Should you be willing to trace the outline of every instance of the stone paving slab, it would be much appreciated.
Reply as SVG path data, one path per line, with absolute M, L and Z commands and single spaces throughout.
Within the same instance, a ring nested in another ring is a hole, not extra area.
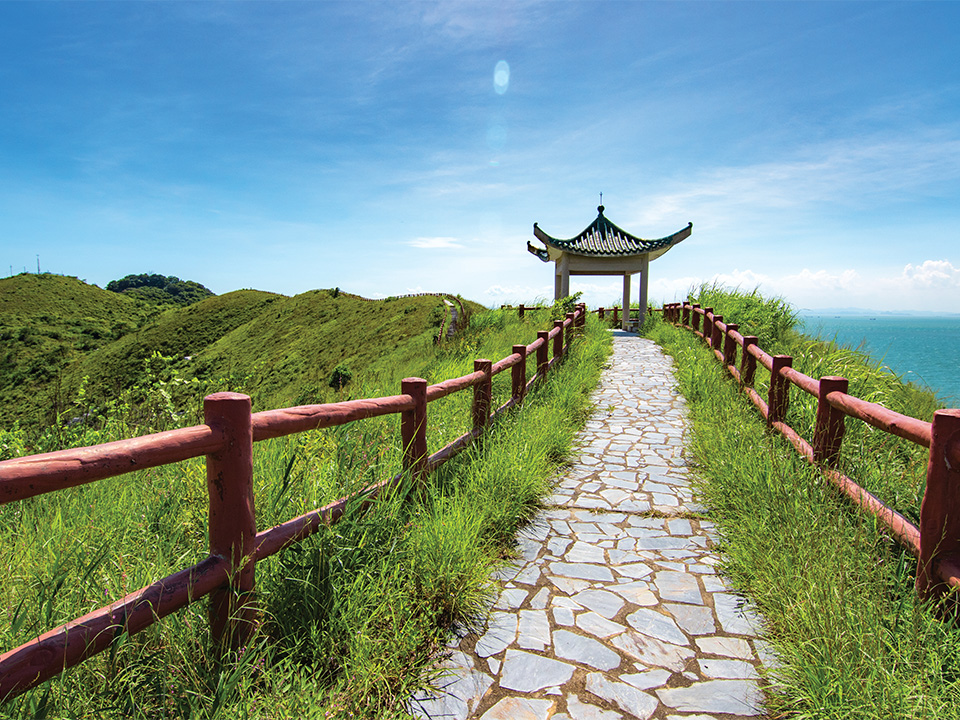
M 496 573 L 501 588 L 482 633 L 452 640 L 439 691 L 414 698 L 409 710 L 419 718 L 459 720 L 614 720 L 632 718 L 666 720 L 727 720 L 762 717 L 758 667 L 771 653 L 757 636 L 760 620 L 717 572 L 718 557 L 711 549 L 712 526 L 693 497 L 683 453 L 687 405 L 674 388 L 672 361 L 652 341 L 614 330 L 614 353 L 593 399 L 597 407 L 580 435 L 580 458 L 560 479 L 546 509 L 519 539 L 517 562 Z

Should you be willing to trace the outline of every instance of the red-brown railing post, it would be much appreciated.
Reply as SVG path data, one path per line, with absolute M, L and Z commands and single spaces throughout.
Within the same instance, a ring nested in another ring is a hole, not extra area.
M 705 313 L 695 312 L 701 308 L 701 306 L 699 303 L 694 303 L 692 306 L 693 310 L 692 323 L 692 327 L 695 333 L 700 333 L 701 315 L 704 315 L 704 326 L 705 324 Z
M 527 350 L 526 345 L 520 344 L 513 346 L 512 353 L 520 355 L 522 360 L 512 367 L 512 397 L 518 403 L 522 402 L 525 394 L 526 382 L 526 364 Z
M 519 306 L 519 308 L 518 315 L 519 319 L 523 319 L 525 314 L 525 307 L 523 303 L 522 302 Z
M 771 378 L 768 395 L 768 411 L 767 422 L 768 426 L 785 418 L 789 403 L 789 381 L 780 374 L 780 370 L 786 367 L 792 367 L 792 357 L 785 355 L 777 355 L 772 358 Z
M 684 301 L 682 305 L 681 321 L 681 325 L 685 326 L 689 326 L 690 322 L 690 315 L 691 307 L 690 302 Z
M 715 315 L 712 320 L 710 337 L 706 341 L 711 348 L 719 350 L 721 345 L 721 338 L 723 334 L 720 328 L 720 325 L 723 321 L 723 315 Z
M 848 379 L 836 376 L 827 376 L 820 379 L 819 386 L 818 404 L 812 445 L 814 461 L 832 466 L 836 465 L 845 429 L 845 413 L 833 407 L 827 399 L 827 395 L 832 392 L 848 393 Z
M 707 345 L 709 346 L 711 342 L 714 317 L 712 307 L 708 307 L 704 309 L 702 334 L 702 338 Z
M 575 314 L 576 324 L 578 328 L 584 328 L 586 324 L 586 307 L 585 303 L 581 303 L 577 305 L 577 311 Z
M 933 418 L 925 493 L 921 505 L 919 529 L 920 533 L 920 553 L 916 574 L 916 587 L 921 599 L 933 599 L 944 594 L 948 589 L 938 574 L 938 559 L 960 554 L 960 409 L 936 410 Z
M 612 325 L 616 328 L 619 324 L 619 309 L 616 305 L 613 309 L 613 318 Z
M 401 438 L 404 449 L 403 464 L 403 469 L 410 472 L 415 479 L 419 480 L 425 472 L 427 456 L 426 432 L 427 418 L 427 381 L 421 378 L 404 378 L 401 382 L 401 393 L 412 397 L 414 402 L 414 409 L 401 412 Z
M 537 350 L 537 374 L 543 379 L 545 379 L 549 368 L 549 360 L 548 356 L 549 344 L 549 331 L 537 331 L 537 338 L 543 341 Z
M 733 331 L 737 331 L 739 328 L 738 324 L 727 324 L 725 333 L 723 346 L 724 364 L 729 367 L 735 366 L 736 362 L 736 353 L 737 343 L 732 334 Z
M 563 343 L 564 337 L 563 320 L 556 320 L 554 323 L 554 329 L 557 330 L 553 342 L 553 357 L 556 359 L 562 357 L 563 353 Z
M 231 582 L 211 593 L 208 613 L 213 644 L 218 650 L 239 649 L 253 631 L 256 620 L 256 610 L 253 600 L 255 569 L 251 556 L 256 535 L 256 528 L 253 489 L 253 439 L 250 397 L 239 393 L 222 392 L 208 395 L 204 400 L 205 424 L 223 437 L 222 449 L 205 457 L 209 500 L 208 533 L 210 554 L 227 559 L 231 567 Z
M 756 357 L 749 352 L 749 348 L 758 344 L 758 338 L 755 336 L 744 336 L 743 341 L 740 373 L 742 385 L 753 386 L 757 363 Z
M 488 359 L 474 359 L 474 371 L 480 371 L 485 374 L 485 378 L 474 386 L 474 395 L 472 411 L 473 427 L 474 431 L 481 432 L 486 426 L 489 419 L 492 396 L 492 362 Z
M 600 307 L 598 311 L 598 318 L 601 320 L 605 319 L 605 309 L 604 307 Z

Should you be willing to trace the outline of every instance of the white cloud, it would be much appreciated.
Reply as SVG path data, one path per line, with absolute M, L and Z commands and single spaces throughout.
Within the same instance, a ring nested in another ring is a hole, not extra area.
M 526 302 L 552 302 L 553 289 L 545 285 L 539 287 L 535 286 L 514 285 L 514 286 L 493 285 L 483 290 L 484 295 L 503 303 Z
M 785 295 L 789 293 L 818 296 L 834 294 L 835 296 L 848 295 L 862 295 L 868 292 L 871 282 L 876 282 L 879 278 L 865 279 L 855 270 L 849 269 L 837 273 L 824 270 L 811 271 L 805 267 L 800 273 L 785 276 L 776 281 L 775 285 L 784 288 L 780 292 Z M 769 281 L 763 284 L 769 287 Z
M 674 278 L 655 277 L 651 283 L 649 293 L 650 301 L 669 302 L 681 301 L 687 297 L 689 291 L 699 285 L 703 279 L 693 276 L 683 276 Z
M 947 288 L 954 287 L 960 287 L 960 268 L 954 267 L 948 260 L 928 260 L 917 266 L 907 264 L 901 276 L 902 280 L 910 286 L 926 288 L 937 287 Z
M 780 296 L 800 308 L 859 307 L 882 311 L 933 310 L 938 308 L 953 313 L 960 307 L 960 269 L 947 260 L 927 260 L 917 264 L 907 264 L 899 273 L 892 268 L 887 271 L 863 274 L 853 269 L 833 270 L 804 268 L 796 273 L 776 276 L 745 270 L 716 274 L 709 278 L 657 278 L 651 285 L 651 297 L 666 302 L 683 299 L 690 288 L 699 285 L 701 281 L 716 282 L 728 287 L 749 290 L 758 289 L 767 297 Z
M 462 243 L 458 238 L 452 237 L 420 237 L 406 243 L 413 247 L 423 249 L 445 249 L 460 248 L 464 247 Z

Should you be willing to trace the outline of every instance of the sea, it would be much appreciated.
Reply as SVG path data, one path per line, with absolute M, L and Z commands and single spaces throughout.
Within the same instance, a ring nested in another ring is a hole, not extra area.
M 800 310 L 801 331 L 807 335 L 837 342 L 843 346 L 861 350 L 898 375 L 904 380 L 933 390 L 948 407 L 960 407 L 960 315 L 941 316 L 859 312 Z

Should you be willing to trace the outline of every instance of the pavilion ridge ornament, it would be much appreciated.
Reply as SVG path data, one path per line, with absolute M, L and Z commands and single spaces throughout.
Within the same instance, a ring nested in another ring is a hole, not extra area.
M 689 236 L 692 231 L 692 223 L 670 235 L 656 240 L 647 240 L 631 235 L 608 220 L 604 215 L 604 205 L 599 205 L 597 218 L 577 236 L 569 239 L 554 238 L 543 231 L 534 222 L 534 236 L 546 246 L 540 249 L 528 241 L 526 249 L 543 261 L 555 263 L 555 299 L 569 296 L 569 275 L 618 275 L 623 277 L 623 308 L 629 308 L 631 275 L 640 273 L 640 310 L 638 323 L 642 324 L 647 302 L 649 282 L 649 263 Z M 629 312 L 623 312 L 622 329 L 628 330 Z

